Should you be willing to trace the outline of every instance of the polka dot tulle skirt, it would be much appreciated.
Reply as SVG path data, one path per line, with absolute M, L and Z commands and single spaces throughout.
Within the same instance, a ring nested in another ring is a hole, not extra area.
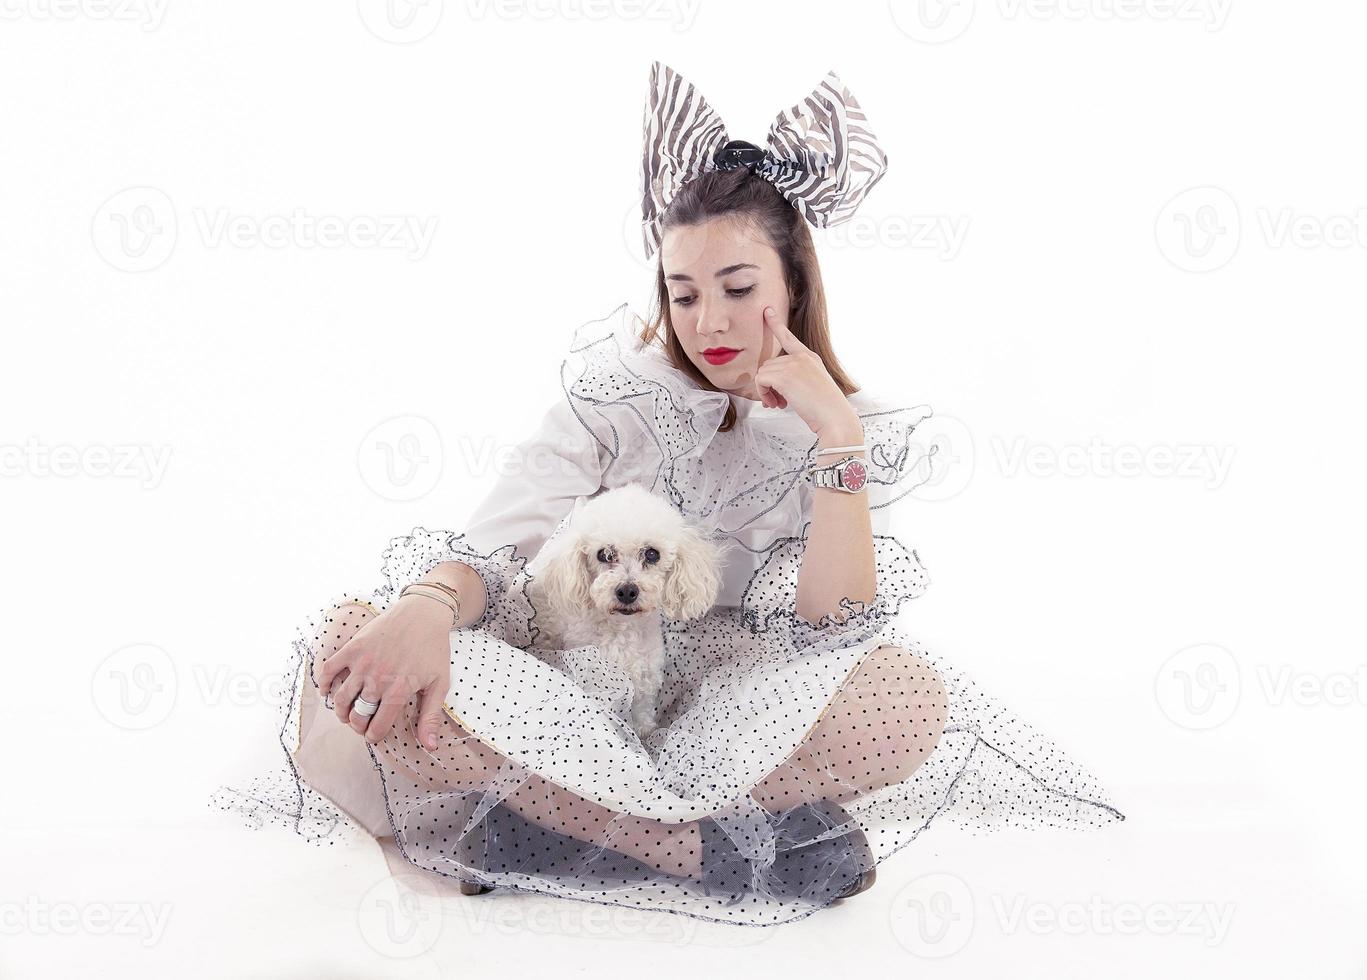
M 728 432 L 720 429 L 731 396 L 700 388 L 657 351 L 635 343 L 638 324 L 622 306 L 613 315 L 578 328 L 562 365 L 563 415 L 601 462 L 601 490 L 636 482 L 669 500 L 692 525 L 731 547 L 720 601 L 698 620 L 660 619 L 666 660 L 655 730 L 643 739 L 630 724 L 631 680 L 592 645 L 560 650 L 539 642 L 531 563 L 514 540 L 475 543 L 464 531 L 418 529 L 389 541 L 373 588 L 336 595 L 302 622 L 286 656 L 292 696 L 283 701 L 277 728 L 283 765 L 241 787 L 222 787 L 211 802 L 249 817 L 252 825 L 281 824 L 314 844 L 391 836 L 405 859 L 419 869 L 496 889 L 469 901 L 497 901 L 500 890 L 520 890 L 748 925 L 794 921 L 870 886 L 878 866 L 938 822 L 982 832 L 1003 828 L 1092 828 L 1125 819 L 1092 773 L 908 632 L 904 607 L 929 585 L 918 555 L 892 535 L 874 533 L 878 589 L 871 603 L 845 599 L 840 610 L 812 624 L 795 613 L 794 596 L 810 519 L 815 438 L 793 413 L 750 405 Z M 469 564 L 485 582 L 488 604 L 477 624 L 450 632 L 451 678 L 435 749 L 417 741 L 417 698 L 410 701 L 391 733 L 373 745 L 337 719 L 320 699 L 314 668 L 415 580 L 443 561 Z M 880 517 L 924 480 L 933 450 L 915 452 L 914 429 L 930 412 L 852 397 L 864 423 L 870 509 Z

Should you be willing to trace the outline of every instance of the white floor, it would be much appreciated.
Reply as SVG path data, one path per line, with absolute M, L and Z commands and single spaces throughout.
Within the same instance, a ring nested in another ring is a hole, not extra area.
M 470 897 L 404 863 L 389 839 L 311 848 L 281 830 L 243 831 L 228 814 L 164 825 L 82 827 L 71 824 L 5 837 L 5 884 L 69 896 L 68 907 L 99 909 L 107 915 L 106 930 L 61 925 L 71 911 L 42 909 L 57 921 L 16 934 L 8 922 L 0 952 L 0 977 L 379 977 L 409 978 L 468 977 L 473 970 L 498 968 L 514 975 L 831 976 L 870 966 L 886 976 L 1087 978 L 1361 976 L 1364 947 L 1360 927 L 1367 910 L 1355 869 L 1340 865 L 1305 831 L 1251 811 L 1235 826 L 1166 826 L 1156 809 L 1100 833 L 964 835 L 951 828 L 933 829 L 883 865 L 874 889 L 798 922 L 767 928 L 733 927 L 682 917 L 506 892 Z M 1153 794 L 1152 805 L 1182 810 L 1181 794 Z

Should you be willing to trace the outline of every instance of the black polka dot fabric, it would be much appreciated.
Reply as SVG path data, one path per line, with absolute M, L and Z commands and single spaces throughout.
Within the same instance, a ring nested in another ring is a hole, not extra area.
M 562 369 L 566 406 L 601 449 L 603 491 L 633 481 L 668 499 L 687 519 L 729 549 L 722 599 L 700 620 L 662 620 L 666 659 L 657 730 L 642 742 L 630 725 L 631 681 L 591 645 L 561 651 L 539 642 L 528 559 L 514 543 L 480 549 L 460 531 L 419 528 L 392 540 L 381 556 L 382 579 L 372 590 L 336 596 L 301 626 L 289 659 L 292 695 L 281 711 L 279 734 L 286 768 L 216 794 L 213 804 L 242 813 L 256 825 L 283 823 L 308 841 L 332 843 L 360 834 L 392 835 L 408 862 L 431 872 L 493 887 L 521 890 L 747 925 L 769 925 L 798 919 L 865 887 L 877 867 L 938 820 L 976 830 L 1097 827 L 1124 818 L 1093 774 L 904 629 L 898 613 L 929 584 L 917 554 L 892 535 L 875 533 L 878 592 L 869 604 L 845 599 L 841 613 L 811 624 L 795 613 L 796 584 L 811 520 L 812 488 L 804 476 L 817 441 L 792 413 L 747 404 L 731 433 L 718 430 L 730 396 L 700 389 L 655 352 L 634 347 L 626 316 L 613 316 L 577 330 Z M 428 750 L 416 737 L 417 699 L 411 700 L 391 735 L 371 745 L 320 703 L 314 668 L 393 601 L 405 584 L 454 559 L 481 575 L 489 600 L 479 622 L 451 633 L 451 680 L 437 748 Z M 913 453 L 912 432 L 930 412 L 923 406 L 896 408 L 855 396 L 864 425 L 873 512 L 905 498 L 925 476 L 929 453 Z

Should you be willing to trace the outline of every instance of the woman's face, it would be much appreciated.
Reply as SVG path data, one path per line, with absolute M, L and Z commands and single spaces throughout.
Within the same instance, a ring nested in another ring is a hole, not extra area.
M 789 298 L 778 252 L 757 232 L 748 232 L 741 222 L 720 218 L 697 225 L 670 228 L 661 243 L 661 261 L 669 296 L 672 327 L 691 361 L 716 388 L 759 401 L 761 396 L 753 381 L 759 366 L 778 351 L 773 337 L 766 337 L 763 316 L 764 306 L 772 306 L 780 322 L 788 322 Z M 727 359 L 705 356 L 722 348 L 739 352 Z

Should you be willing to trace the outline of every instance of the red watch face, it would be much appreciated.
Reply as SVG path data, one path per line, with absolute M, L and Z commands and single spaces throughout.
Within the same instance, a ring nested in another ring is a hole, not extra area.
M 867 477 L 866 466 L 861 462 L 853 459 L 844 467 L 842 480 L 843 486 L 852 491 L 858 491 L 864 488 Z

